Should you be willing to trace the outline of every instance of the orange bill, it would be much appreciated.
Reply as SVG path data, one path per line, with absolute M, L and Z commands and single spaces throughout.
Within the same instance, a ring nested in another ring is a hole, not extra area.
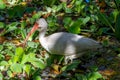
M 25 45 L 31 35 L 32 34 L 38 29 L 38 24 L 36 22 L 33 27 L 29 33 L 28 34 L 25 40 L 24 39 L 24 43 Z

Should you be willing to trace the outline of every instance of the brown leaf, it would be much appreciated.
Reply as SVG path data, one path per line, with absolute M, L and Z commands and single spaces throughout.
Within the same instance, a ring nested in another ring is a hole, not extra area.
M 5 37 L 1 36 L 0 37 L 0 44 L 4 42 L 6 40 Z
M 11 56 L 6 54 L 5 56 L 5 60 L 8 61 L 11 57 Z
M 60 68 L 60 65 L 54 64 L 52 65 L 53 71 L 53 73 L 56 74 L 60 74 L 61 72 L 59 68 Z
M 107 76 L 111 76 L 116 74 L 117 73 L 113 70 L 111 69 L 107 69 L 103 71 L 100 71 L 101 74 Z
M 43 18 L 46 18 L 50 16 L 51 14 L 52 13 L 48 13 L 44 15 L 43 14 Z

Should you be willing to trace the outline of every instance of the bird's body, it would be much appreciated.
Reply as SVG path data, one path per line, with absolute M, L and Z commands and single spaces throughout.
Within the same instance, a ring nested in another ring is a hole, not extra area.
M 47 36 L 45 36 L 46 30 L 47 32 L 47 26 L 48 28 L 47 21 L 46 23 L 45 19 L 42 18 L 38 20 L 31 31 L 30 33 L 31 35 L 33 31 L 34 32 L 37 28 L 40 28 L 39 39 L 40 42 L 43 48 L 47 50 L 48 52 L 52 54 L 63 55 L 66 57 L 69 57 L 71 59 L 78 57 L 79 57 L 84 53 L 90 50 L 93 51 L 99 49 L 97 48 L 101 48 L 101 45 L 99 44 L 100 43 L 92 39 L 84 37 L 85 36 L 82 36 L 75 34 L 63 32 L 54 33 L 54 34 Z M 27 38 L 28 40 L 28 37 Z
M 49 36 L 45 37 L 39 37 L 40 42 L 43 47 L 49 52 L 52 54 L 55 54 L 68 56 L 83 53 L 81 52 L 85 52 L 89 50 L 96 50 L 101 47 L 99 43 L 96 41 L 92 39 L 84 37 L 85 36 L 82 36 L 70 33 L 62 32 L 57 32 L 59 33 L 55 33 Z

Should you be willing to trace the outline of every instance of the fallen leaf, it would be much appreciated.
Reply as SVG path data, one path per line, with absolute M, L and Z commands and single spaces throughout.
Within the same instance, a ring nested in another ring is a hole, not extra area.
M 66 6 L 68 7 L 69 8 L 70 8 L 74 5 L 70 4 Z
M 4 42 L 6 40 L 5 37 L 1 36 L 0 37 L 0 44 Z
M 9 41 L 16 45 L 20 44 L 19 40 L 16 39 L 14 40 Z
M 27 4 L 27 2 L 21 2 L 22 7 L 23 6 L 26 6 Z
M 46 18 L 50 16 L 51 14 L 52 13 L 48 13 L 44 15 L 43 14 L 43 18 Z
M 61 72 L 59 68 L 60 68 L 60 65 L 54 64 L 52 64 L 53 72 L 55 74 L 60 74 Z
M 11 56 L 6 54 L 5 56 L 5 60 L 8 61 L 11 57 Z
M 105 69 L 107 70 L 99 71 L 102 75 L 109 76 L 115 75 L 116 73 L 114 70 L 110 69 Z

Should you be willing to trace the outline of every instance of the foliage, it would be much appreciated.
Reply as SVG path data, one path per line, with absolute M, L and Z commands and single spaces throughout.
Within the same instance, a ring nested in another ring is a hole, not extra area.
M 13 44 L 13 46 L 11 45 L 10 47 L 8 43 L 5 44 L 2 45 L 4 46 L 0 45 L 2 46 L 0 47 L 4 47 L 0 50 L 4 49 L 5 45 L 7 47 L 9 48 L 7 48 L 3 51 L 1 53 L 1 57 L 0 61 L 1 60 L 0 64 L 1 72 L 7 72 L 7 74 L 5 75 L 1 75 L 3 76 L 7 76 L 3 78 L 5 79 L 14 78 L 14 76 L 18 76 L 17 77 L 22 74 L 23 75 L 25 75 L 22 77 L 26 77 L 30 78 L 30 76 L 34 75 L 35 77 L 34 72 L 37 70 L 35 70 L 36 68 L 41 69 L 41 70 L 45 68 L 46 64 L 45 64 L 43 59 L 41 58 L 36 58 L 37 53 L 36 55 L 34 52 L 34 50 L 33 52 L 31 45 L 28 50 L 27 52 L 27 48 L 25 51 L 22 47 L 15 47 Z M 10 50 L 9 54 L 6 54 L 7 50 Z M 10 51 L 14 49 L 15 49 L 15 51 Z M 6 77 L 9 76 L 9 78 Z M 36 45 L 35 42 L 34 44 Z M 3 56 L 6 55 L 5 57 Z M 32 49 L 32 53 L 31 51 Z M 37 74 L 36 76 L 38 76 Z
M 0 9 L 4 9 L 6 6 L 4 2 L 2 1 L 4 0 L 0 0 Z
M 119 37 L 120 31 L 120 22 L 119 24 L 120 18 L 120 13 L 119 13 L 116 19 L 115 30 L 115 34 L 118 39 L 120 39 L 120 35 Z

